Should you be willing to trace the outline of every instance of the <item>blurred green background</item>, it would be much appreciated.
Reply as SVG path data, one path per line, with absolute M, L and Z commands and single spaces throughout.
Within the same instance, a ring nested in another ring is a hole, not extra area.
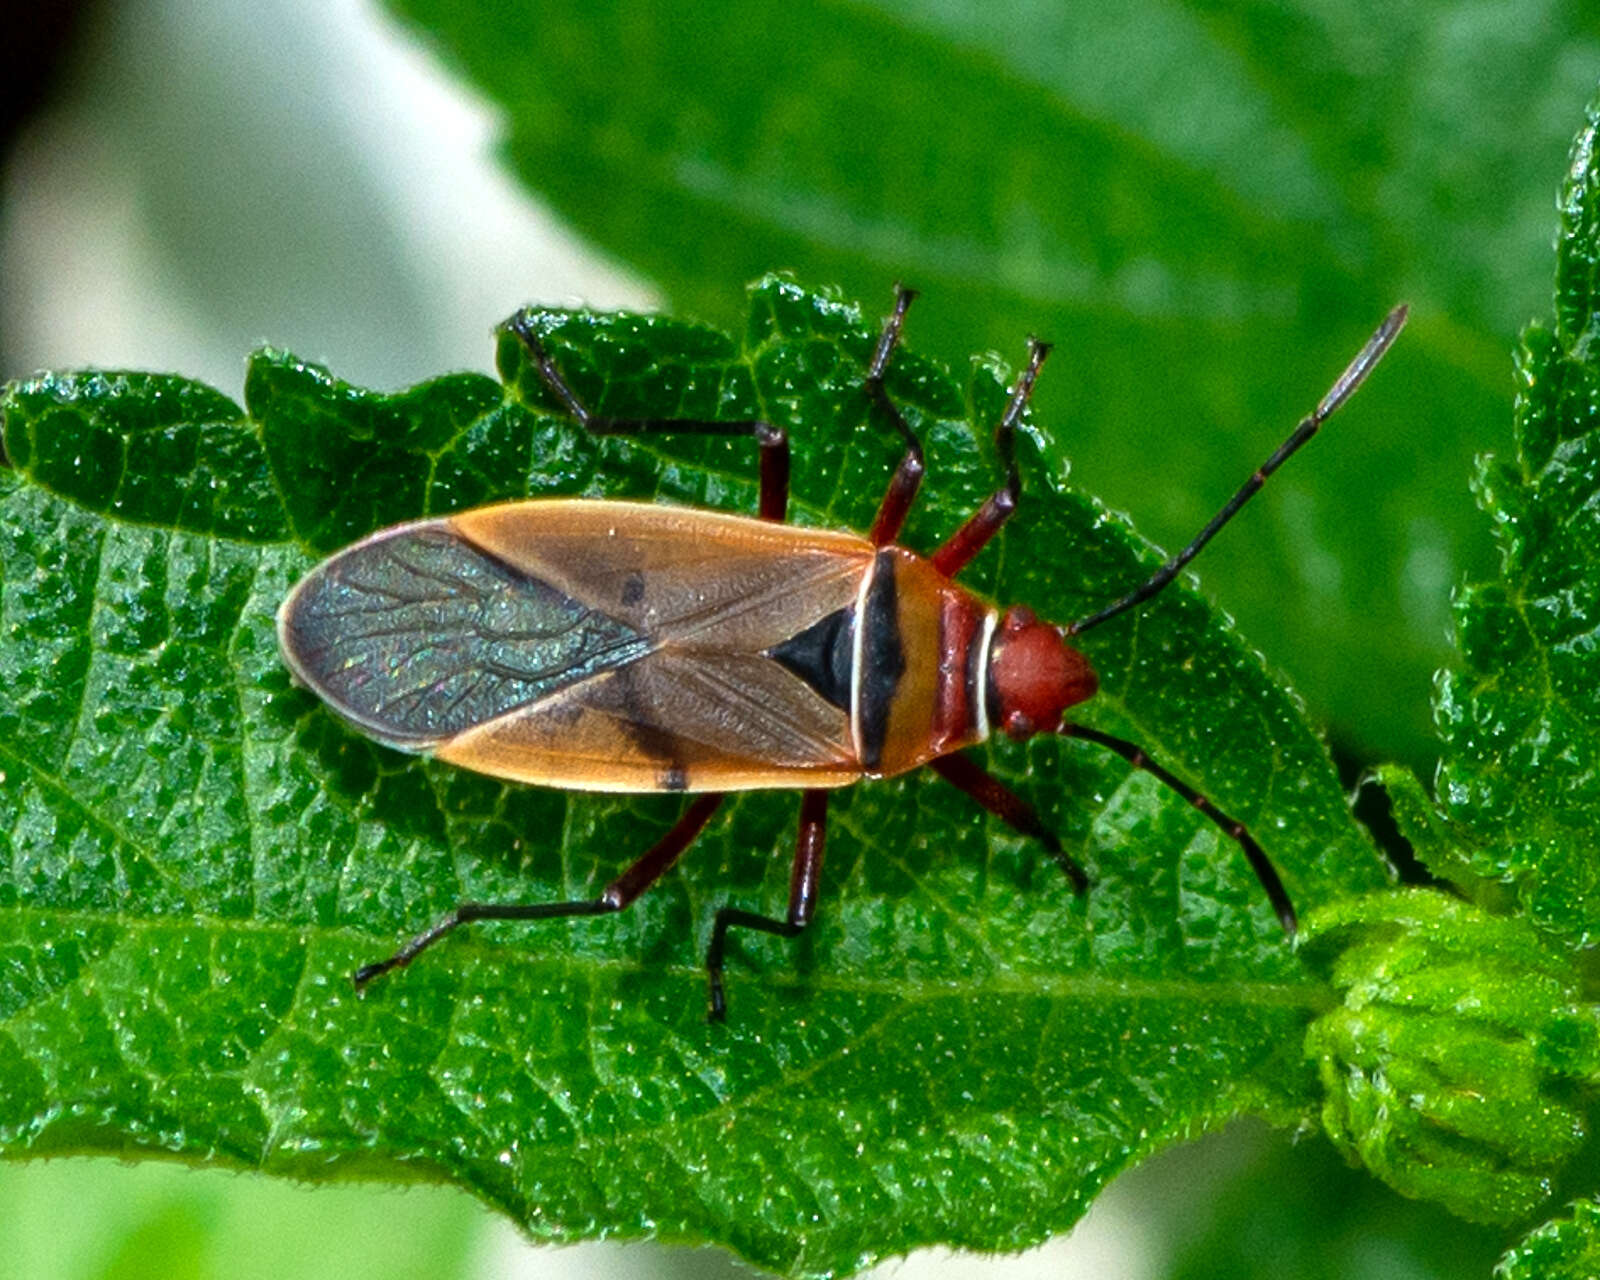
M 955 363 L 990 348 L 1017 359 L 1030 332 L 1059 344 L 1036 397 L 1039 423 L 1062 466 L 1167 548 L 1183 542 L 1319 395 L 1392 301 L 1412 302 L 1413 324 L 1373 384 L 1198 563 L 1203 585 L 1304 694 L 1350 772 L 1388 758 L 1431 769 L 1428 682 L 1447 657 L 1450 588 L 1492 568 L 1490 540 L 1468 489 L 1474 453 L 1509 445 L 1512 347 L 1521 324 L 1548 311 L 1554 191 L 1600 70 L 1600 10 L 1579 3 L 1071 2 L 892 0 L 812 5 L 396 0 L 398 18 L 357 0 L 105 0 L 52 7 L 37 51 L 14 57 L 0 222 L 0 373 L 111 364 L 191 373 L 238 394 L 246 350 L 268 340 L 379 388 L 491 363 L 490 325 L 524 302 L 654 307 L 733 324 L 747 280 L 781 267 L 881 308 L 900 278 L 921 288 L 909 342 Z M 475 1243 L 487 1218 L 453 1192 L 311 1192 L 167 1169 L 66 1165 L 0 1169 L 0 1236 L 57 1252 L 28 1275 L 135 1275 L 167 1251 L 194 1275 L 246 1273 L 214 1261 L 304 1239 L 309 1259 L 356 1238 L 365 1220 L 386 1257 L 429 1259 L 415 1274 L 491 1273 L 521 1247 Z M 1494 1242 L 1402 1204 L 1314 1156 L 1256 1135 L 1158 1161 L 1119 1186 L 1062 1253 L 971 1266 L 1141 1276 L 1245 1274 L 1233 1215 L 1285 1234 L 1258 1248 L 1329 1261 L 1328 1276 L 1481 1275 Z M 597 1248 L 552 1256 L 615 1274 L 709 1273 L 707 1254 Z M 97 1252 L 71 1253 L 58 1221 L 64 1203 L 104 1229 Z M 1378 1243 L 1317 1207 L 1374 1204 Z M 1274 1215 L 1288 1178 L 1319 1188 L 1295 1213 Z M 1138 1203 L 1168 1207 L 1137 1229 L 1128 1215 Z

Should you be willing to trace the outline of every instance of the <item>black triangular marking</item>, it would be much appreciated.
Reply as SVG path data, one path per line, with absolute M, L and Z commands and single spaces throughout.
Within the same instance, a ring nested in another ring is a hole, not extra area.
M 803 680 L 830 704 L 848 712 L 850 703 L 854 608 L 846 607 L 827 615 L 790 639 L 766 651 L 769 656 Z

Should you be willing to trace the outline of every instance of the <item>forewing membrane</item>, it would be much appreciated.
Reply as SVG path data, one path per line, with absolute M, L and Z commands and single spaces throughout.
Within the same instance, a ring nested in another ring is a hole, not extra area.
M 598 501 L 549 500 L 507 504 L 385 530 L 329 559 L 299 585 L 280 612 L 280 642 L 294 671 L 347 719 L 381 741 L 503 777 L 587 789 L 716 789 L 767 785 L 835 785 L 855 778 L 847 717 L 767 653 L 834 611 L 851 608 L 873 549 L 858 537 L 671 507 Z
M 299 585 L 280 612 L 280 645 L 297 675 L 345 717 L 380 741 L 418 751 L 649 651 L 650 642 L 635 629 L 502 562 L 459 536 L 444 521 L 428 521 L 389 530 L 356 544 L 325 562 Z

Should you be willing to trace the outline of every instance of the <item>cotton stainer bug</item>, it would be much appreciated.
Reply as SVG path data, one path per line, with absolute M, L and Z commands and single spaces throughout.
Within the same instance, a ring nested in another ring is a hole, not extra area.
M 864 389 L 906 446 L 867 536 L 786 525 L 790 454 L 785 430 L 766 421 L 620 420 L 593 415 L 567 385 L 526 312 L 508 322 L 549 391 L 591 435 L 686 433 L 752 436 L 760 452 L 759 518 L 646 503 L 582 499 L 519 500 L 383 529 L 326 559 L 297 585 L 278 612 L 279 645 L 293 673 L 353 726 L 383 743 L 512 781 L 591 791 L 700 793 L 666 835 L 591 900 L 514 904 L 466 903 L 395 953 L 354 973 L 358 987 L 412 959 L 466 922 L 599 915 L 624 909 L 678 861 L 730 790 L 797 789 L 803 792 L 787 914 L 776 918 L 727 904 L 716 912 L 707 956 L 712 1020 L 725 1017 L 722 968 L 729 930 L 740 927 L 793 938 L 812 920 L 820 880 L 829 789 L 929 766 L 1007 824 L 1043 843 L 1081 894 L 1090 881 L 1025 801 L 960 752 L 999 729 L 1015 739 L 1048 732 L 1097 742 L 1158 779 L 1214 822 L 1243 852 L 1287 933 L 1295 931 L 1295 909 L 1276 869 L 1250 832 L 1132 743 L 1062 718 L 1066 709 L 1094 695 L 1098 678 L 1070 640 L 1158 594 L 1263 484 L 1358 388 L 1405 324 L 1405 307 L 1392 311 L 1314 409 L 1187 546 L 1130 593 L 1064 628 L 1044 623 L 1020 606 L 1001 613 L 953 580 L 1013 514 L 1022 493 L 1013 435 L 1049 348 L 1035 340 L 995 431 L 1005 482 L 928 558 L 896 543 L 924 475 L 923 447 L 885 390 L 884 376 L 914 293 L 900 288 L 866 371 Z

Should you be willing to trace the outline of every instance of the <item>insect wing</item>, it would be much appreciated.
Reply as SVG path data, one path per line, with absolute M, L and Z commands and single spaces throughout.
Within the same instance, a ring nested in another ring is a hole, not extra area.
M 796 677 L 763 655 L 717 653 L 712 656 L 664 648 L 463 735 L 438 749 L 439 758 L 495 776 L 574 789 L 635 792 L 657 790 L 712 791 L 842 785 L 859 779 L 845 712 L 826 703 Z
M 280 610 L 280 642 L 290 667 L 343 717 L 379 741 L 505 778 L 587 789 L 637 790 L 840 784 L 857 778 L 847 714 L 766 653 L 829 614 L 853 607 L 872 549 L 854 535 L 809 531 L 711 512 L 629 503 L 551 499 L 507 504 L 385 530 L 335 555 L 310 573 Z
M 706 789 L 840 785 L 860 777 L 846 713 L 767 654 L 824 617 L 854 607 L 873 549 L 857 535 L 804 529 L 703 510 L 624 502 L 557 500 L 477 509 L 456 517 L 457 527 L 475 543 L 648 637 L 651 651 L 462 737 L 439 751 L 442 759 L 516 780 L 603 790 Z
M 760 652 L 783 643 L 835 609 L 852 606 L 874 550 L 856 534 L 807 529 L 713 511 L 636 502 L 558 499 L 503 504 L 474 509 L 452 517 L 452 526 L 479 547 L 528 576 L 547 583 L 647 636 L 657 645 L 687 645 L 704 652 Z
M 280 647 L 294 673 L 355 727 L 386 744 L 413 751 L 429 750 L 463 732 L 594 674 L 646 653 L 651 645 L 638 631 L 583 604 L 476 547 L 442 519 L 397 526 L 350 546 L 321 564 L 298 585 L 278 614 Z

